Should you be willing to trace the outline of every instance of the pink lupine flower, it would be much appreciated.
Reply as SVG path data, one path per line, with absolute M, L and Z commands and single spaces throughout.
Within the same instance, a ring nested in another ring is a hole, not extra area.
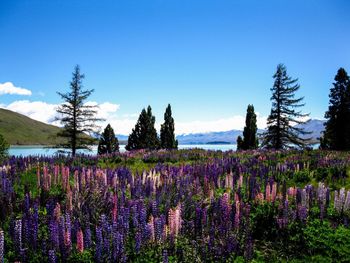
M 83 233 L 81 229 L 79 229 L 79 231 L 77 233 L 77 251 L 81 253 L 84 251 L 84 240 Z
M 71 246 L 71 235 L 69 231 L 65 231 L 64 238 L 64 243 L 67 248 L 70 248 Z
M 277 190 L 277 185 L 275 182 L 272 187 L 271 196 L 271 201 L 274 202 L 276 198 Z
M 259 193 L 255 196 L 255 200 L 261 203 L 264 201 L 264 194 L 263 193 Z
M 182 222 L 181 213 L 181 205 L 179 204 L 176 208 L 172 209 L 169 210 L 168 218 L 169 224 L 169 230 L 171 235 L 177 237 L 181 229 Z
M 57 203 L 54 209 L 54 213 L 53 211 L 54 217 L 57 221 L 61 215 L 61 207 L 59 203 Z
M 243 183 L 243 177 L 241 174 L 238 181 L 238 186 L 241 187 L 242 187 Z
M 37 187 L 40 188 L 41 184 L 41 183 L 40 176 L 41 178 L 40 171 L 40 167 L 38 164 L 37 169 Z
M 150 231 L 150 236 L 152 243 L 155 239 L 155 232 L 154 223 L 154 219 L 152 215 L 151 215 L 150 219 L 148 223 L 148 224 Z

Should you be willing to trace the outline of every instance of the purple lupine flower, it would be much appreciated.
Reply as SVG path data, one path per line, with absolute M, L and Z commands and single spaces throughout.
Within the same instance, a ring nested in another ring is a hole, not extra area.
M 152 202 L 152 215 L 155 217 L 159 216 L 158 215 L 158 205 L 156 200 Z
M 140 231 L 137 230 L 135 234 L 135 247 L 136 253 L 139 253 L 141 247 L 142 237 Z
M 102 228 L 98 226 L 96 226 L 96 243 L 95 256 L 96 262 L 102 262 L 102 259 L 103 243 Z
M 33 246 L 35 249 L 37 245 L 38 234 L 39 222 L 38 208 L 38 204 L 36 202 L 34 205 L 34 212 L 32 218 L 31 230 Z M 57 231 L 57 235 L 58 237 L 58 233 Z
M 3 263 L 4 261 L 4 253 L 5 255 L 4 250 L 4 233 L 1 229 L 0 232 L 0 263 Z
M 65 215 L 65 229 L 64 238 L 64 242 L 66 249 L 67 254 L 69 255 L 72 248 L 71 232 L 71 228 L 72 229 L 70 216 L 67 212 Z
M 161 242 L 163 238 L 164 227 L 163 220 L 160 218 L 156 218 L 154 219 L 155 235 L 155 239 L 157 242 Z
M 30 223 L 29 218 L 29 213 L 27 214 L 25 214 L 22 219 L 22 241 L 24 244 L 28 244 L 29 242 L 30 231 L 29 228 Z
M 58 249 L 59 249 L 59 227 L 56 221 L 56 220 L 51 219 L 49 223 L 50 241 L 53 248 Z
M 15 248 L 17 253 L 20 253 L 22 246 L 22 220 L 20 219 L 15 221 Z
M 26 249 L 22 248 L 20 250 L 20 254 L 21 262 L 27 262 L 26 257 Z
M 162 254 L 163 262 L 164 263 L 168 263 L 169 262 L 168 259 L 168 253 L 166 249 L 164 249 Z
M 92 241 L 91 238 L 91 231 L 89 226 L 85 228 L 84 233 L 84 247 L 88 249 L 89 247 L 90 249 Z
M 63 257 L 66 255 L 65 240 L 65 221 L 64 216 L 60 216 L 59 227 L 59 241 L 60 251 Z
M 48 254 L 49 263 L 56 263 L 57 259 L 56 260 L 56 255 L 55 250 L 50 250 L 49 249 Z
M 298 205 L 297 209 L 297 213 L 299 220 L 302 220 L 300 221 L 305 222 L 307 218 L 308 214 L 307 207 L 302 205 Z

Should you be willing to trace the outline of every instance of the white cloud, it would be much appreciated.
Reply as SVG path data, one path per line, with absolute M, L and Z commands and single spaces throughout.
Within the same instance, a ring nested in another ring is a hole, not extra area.
M 32 93 L 30 90 L 19 87 L 15 87 L 13 83 L 11 82 L 7 82 L 3 83 L 0 83 L 0 95 L 6 94 L 17 95 L 32 95 Z

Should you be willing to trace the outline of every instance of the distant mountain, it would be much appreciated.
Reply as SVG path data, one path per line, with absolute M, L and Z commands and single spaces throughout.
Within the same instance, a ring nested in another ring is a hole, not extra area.
M 12 145 L 52 145 L 56 143 L 56 135 L 60 130 L 60 128 L 55 126 L 46 124 L 32 119 L 24 115 L 8 110 L 0 108 L 0 134 L 2 134 L 8 143 Z
M 218 142 L 236 144 L 236 140 L 239 135 L 243 136 L 241 130 L 229 130 L 231 131 L 217 132 L 199 133 L 187 134 L 176 136 L 180 144 L 214 144 Z M 323 123 L 326 121 L 313 119 L 306 123 L 301 125 L 297 125 L 297 127 L 304 127 L 305 131 L 313 132 L 309 135 L 304 136 L 309 137 L 316 142 L 321 135 L 321 133 L 324 129 Z M 258 134 L 264 132 L 264 130 L 258 130 Z
M 302 127 L 307 131 L 312 133 L 304 136 L 306 138 L 312 138 L 312 140 L 317 141 L 319 141 L 320 136 L 321 138 L 321 133 L 323 132 L 325 128 L 324 127 L 325 120 L 321 120 L 313 119 L 308 122 L 304 124 L 298 125 L 295 127 Z
M 218 142 L 222 142 L 226 143 L 235 144 L 236 142 L 236 138 L 240 135 L 242 135 L 242 131 L 238 130 L 231 130 L 229 131 L 219 132 L 197 133 L 178 135 L 177 138 L 179 144 L 208 144 Z

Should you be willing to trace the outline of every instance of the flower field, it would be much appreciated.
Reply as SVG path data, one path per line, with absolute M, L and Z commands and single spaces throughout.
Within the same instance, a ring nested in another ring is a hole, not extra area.
M 53 158 L 45 157 L 12 157 L 2 165 L 0 173 L 0 262 L 222 262 L 274 262 L 278 261 L 299 262 L 309 261 L 322 262 L 349 262 L 350 258 L 350 155 L 346 153 L 325 151 L 262 151 L 230 152 L 195 150 L 180 150 L 176 151 L 134 152 L 106 156 L 79 156 L 73 159 L 62 156 Z

